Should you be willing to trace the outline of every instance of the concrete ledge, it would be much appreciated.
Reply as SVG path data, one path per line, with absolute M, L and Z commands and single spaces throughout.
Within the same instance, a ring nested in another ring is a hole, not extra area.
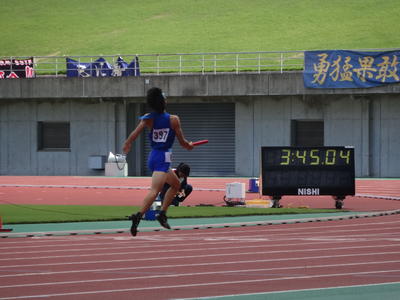
M 175 75 L 128 77 L 80 78 L 54 77 L 42 77 L 26 79 L 8 79 L 0 80 L 0 99 L 49 99 L 96 98 L 133 98 L 144 97 L 147 89 L 152 86 L 158 86 L 167 92 L 170 97 L 206 97 L 223 96 L 282 95 L 326 95 L 349 94 L 391 94 L 400 92 L 400 84 L 390 84 L 379 87 L 367 89 L 308 89 L 304 88 L 302 72 L 298 71 L 291 72 L 269 72 L 257 74 L 244 74 L 186 75 L 181 76 Z

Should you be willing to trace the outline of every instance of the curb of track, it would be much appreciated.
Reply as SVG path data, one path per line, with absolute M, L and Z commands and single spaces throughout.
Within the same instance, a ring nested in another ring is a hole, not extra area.
M 261 226 L 303 223 L 316 222 L 333 221 L 354 219 L 384 216 L 400 214 L 400 208 L 399 210 L 381 211 L 365 213 L 357 213 L 349 215 L 339 216 L 318 217 L 314 218 L 292 219 L 288 219 L 264 221 L 240 222 L 197 225 L 192 225 L 174 226 L 172 230 L 197 230 L 202 229 L 225 228 L 236 227 Z M 0 238 L 31 237 L 58 236 L 93 234 L 128 233 L 130 229 L 123 228 L 121 229 L 112 229 L 78 230 L 57 231 L 43 232 L 28 232 L 14 233 L 10 232 L 4 233 L 0 233 Z M 138 232 L 150 232 L 165 231 L 167 230 L 160 227 L 146 227 L 140 228 L 140 226 Z

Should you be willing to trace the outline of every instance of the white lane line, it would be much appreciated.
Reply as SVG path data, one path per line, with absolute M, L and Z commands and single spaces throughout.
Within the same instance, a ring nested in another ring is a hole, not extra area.
M 157 286 L 157 290 L 163 289 L 195 287 L 204 286 L 229 285 L 234 285 L 253 283 L 273 281 L 296 280 L 302 279 L 323 278 L 335 277 L 352 276 L 358 276 L 370 274 L 378 274 L 399 272 L 400 270 L 394 270 L 375 271 L 361 272 L 340 273 L 332 274 L 322 274 L 302 276 L 290 276 L 277 278 L 259 279 L 247 280 L 233 281 L 209 282 L 205 283 L 185 284 L 177 285 Z M 45 297 L 69 296 L 78 295 L 101 294 L 107 293 L 130 292 L 135 291 L 154 290 L 154 285 L 149 287 L 133 288 L 124 289 L 102 290 L 61 293 L 47 294 L 29 295 L 10 297 L 4 297 L 0 298 L 0 300 L 23 299 L 27 299 Z
M 13 187 L 42 188 L 66 188 L 89 189 L 112 189 L 133 190 L 150 190 L 150 186 L 110 186 L 88 185 L 51 185 L 29 184 L 0 184 L 0 187 Z M 223 188 L 222 188 L 194 188 L 194 191 L 215 191 L 222 192 L 227 190 Z
M 396 244 L 392 243 L 391 244 L 367 245 L 359 246 L 327 248 L 296 249 L 279 250 L 255 252 L 241 252 L 223 255 L 234 255 L 257 254 L 264 254 L 287 253 L 302 252 L 325 251 L 345 250 L 356 249 L 384 248 L 399 247 L 400 243 Z M 123 255 L 136 255 L 138 254 L 131 251 L 125 252 L 118 252 L 96 253 L 85 254 L 45 256 L 33 257 L 4 258 L 3 257 L 0 261 L 9 261 L 34 260 L 43 259 L 47 260 L 52 259 L 74 258 L 83 257 L 106 256 Z M 178 250 L 180 249 L 163 250 L 162 253 L 175 253 L 178 251 L 200 251 L 221 250 L 226 250 L 226 247 L 216 247 L 212 248 L 207 248 L 201 249 L 197 248 Z M 253 248 L 268 247 L 268 245 L 241 245 L 243 246 L 231 247 L 230 246 L 229 250 L 236 249 L 242 250 L 243 249 Z M 179 258 L 179 256 L 169 257 L 159 257 L 153 258 L 141 258 L 137 260 L 143 260 L 170 259 Z M 153 253 L 159 254 L 161 250 L 154 250 L 150 251 L 145 251 L 146 254 Z M 200 257 L 198 256 L 186 256 L 189 257 Z M 1 269 L 4 266 L 0 266 Z
M 361 222 L 371 220 L 369 219 L 358 219 L 357 224 L 346 224 L 340 225 L 329 224 L 328 228 L 319 226 L 312 226 L 312 223 L 298 223 L 296 227 L 288 228 L 269 227 L 264 229 L 261 226 L 256 229 L 249 227 L 244 230 L 240 230 L 240 228 L 235 228 L 235 234 L 246 233 L 266 233 L 274 235 L 278 234 L 282 236 L 286 235 L 298 235 L 297 231 L 301 231 L 304 235 L 304 230 L 306 229 L 309 235 L 319 232 L 323 233 L 328 232 L 338 232 L 342 231 L 346 233 L 347 229 L 341 230 L 335 230 L 338 228 L 346 228 L 357 227 L 359 229 L 360 226 L 370 226 L 375 228 L 379 225 L 393 225 L 400 222 L 395 220 L 387 222 Z M 44 247 L 41 245 L 37 246 L 37 243 L 43 243 L 65 241 L 96 240 L 113 239 L 113 237 L 105 236 L 82 235 L 80 236 L 55 236 L 47 237 L 49 236 L 31 237 L 32 238 L 22 240 L 6 239 L 0 244 L 0 249 L 3 249 L 2 245 L 16 244 L 15 247 L 19 248 L 23 245 L 30 244 L 35 244 L 27 247 Z M 232 229 L 226 230 L 220 227 L 218 232 L 205 232 L 207 231 L 196 232 L 196 236 L 204 236 L 227 233 L 228 234 L 232 234 Z M 193 236 L 193 233 L 180 232 L 178 236 Z M 57 246 L 64 247 L 65 245 L 58 244 L 50 244 L 45 246 Z M 143 236 L 138 236 L 133 239 L 143 239 Z M 127 236 L 128 240 L 133 240 L 132 236 Z M 382 228 L 377 228 L 380 230 L 386 230 L 386 226 Z M 371 230 L 363 228 L 359 230 Z M 160 237 L 165 235 L 156 235 Z M 313 230 L 319 230 L 317 231 L 311 231 Z
M 17 274 L 5 275 L 1 275 L 0 278 L 7 277 L 32 276 L 40 275 L 63 274 L 88 272 L 109 271 L 116 271 L 136 269 L 139 270 L 177 267 L 213 265 L 215 266 L 223 264 L 240 264 L 272 262 L 314 260 L 336 258 L 359 257 L 366 257 L 371 256 L 374 258 L 378 256 L 393 255 L 397 255 L 399 251 L 393 251 L 391 252 L 363 253 L 330 255 L 318 256 L 292 257 L 288 257 L 271 259 L 243 260 L 223 261 L 217 262 L 195 263 L 185 264 L 163 265 L 159 264 L 155 265 L 138 266 L 118 268 L 96 269 L 91 269 L 82 270 L 82 269 L 63 271 L 58 271 L 36 272 Z M 69 265 L 78 265 L 87 264 L 87 262 L 78 262 L 74 263 L 66 263 L 46 264 L 24 265 L 8 266 L 9 268 L 28 267 L 58 266 Z M 94 261 L 89 264 L 128 262 L 136 261 L 136 259 L 126 260 Z M 11 272 L 11 270 L 6 269 L 0 272 Z M 19 272 L 18 269 L 12 272 Z
M 117 240 L 121 242 L 117 245 L 132 245 L 132 241 L 144 241 L 149 242 L 146 244 L 136 245 L 135 248 L 147 248 L 154 247 L 154 244 L 160 241 L 181 241 L 186 243 L 188 241 L 198 241 L 202 242 L 206 240 L 212 240 L 214 235 L 218 237 L 228 236 L 232 237 L 232 232 L 215 232 L 211 234 L 197 234 L 157 235 L 143 235 L 135 237 L 127 236 L 107 237 L 107 241 L 98 242 L 94 239 L 97 242 L 73 243 L 70 242 L 80 241 L 83 239 L 78 239 L 74 240 L 72 236 L 61 240 L 54 237 L 39 237 L 35 238 L 35 244 L 39 243 L 41 245 L 28 245 L 21 243 L 14 246 L 0 246 L 0 252 L 3 254 L 6 250 L 19 249 L 22 247 L 25 249 L 46 248 L 64 248 L 59 250 L 55 249 L 46 251 L 76 251 L 76 249 L 66 247 L 92 246 L 94 247 L 99 245 L 104 246 L 114 246 L 111 248 L 117 248 L 114 241 Z M 313 237 L 320 234 L 328 238 L 361 236 L 369 241 L 372 240 L 380 240 L 385 239 L 385 236 L 400 236 L 400 233 L 397 232 L 398 227 L 386 227 L 373 230 L 383 231 L 378 234 L 369 229 L 362 228 L 358 230 L 330 230 L 315 232 L 317 231 L 310 232 L 306 234 L 292 233 L 280 234 L 268 232 L 268 239 L 263 231 L 235 231 L 234 237 L 246 239 L 262 239 L 271 241 L 288 240 L 303 240 L 310 236 Z M 47 244 L 43 241 L 39 240 L 43 238 L 49 239 L 53 238 L 58 240 L 51 241 L 57 243 Z M 366 232 L 364 231 L 372 232 L 353 235 L 344 234 L 340 235 L 337 233 L 358 232 Z M 336 235 L 329 236 L 328 233 L 336 233 Z M 93 240 L 88 237 L 85 241 L 89 241 Z M 11 253 L 15 254 L 19 252 L 12 251 Z M 21 252 L 19 253 L 28 253 L 28 251 Z M 392 229 L 392 232 L 386 232 Z M 32 251 L 31 253 L 36 253 Z
M 371 265 L 399 263 L 400 260 L 393 260 L 395 261 L 351 263 L 339 264 L 332 264 L 309 266 L 280 267 L 276 268 L 241 269 L 217 271 L 216 270 L 205 272 L 177 273 L 169 274 L 164 272 L 164 273 L 154 275 L 114 278 L 108 278 L 85 280 L 66 281 L 34 283 L 7 285 L 0 285 L 0 289 L 7 288 L 32 287 L 37 286 L 63 285 L 74 284 L 85 284 L 99 282 L 107 282 L 122 281 L 142 279 L 167 278 L 193 276 L 197 276 L 217 274 L 232 274 L 239 273 L 239 275 L 248 276 L 293 276 L 293 274 L 268 273 L 266 274 L 245 274 L 250 272 L 271 271 L 294 270 L 305 270 L 325 268 L 335 267 L 358 266 L 367 264 Z M 296 274 L 296 276 L 304 276 L 307 274 Z M 396 270 L 400 272 L 400 268 Z M 385 270 L 380 270 L 377 272 L 384 271 Z
M 305 236 L 289 237 L 278 239 L 271 237 L 265 237 L 265 235 L 224 235 L 220 235 L 213 237 L 205 237 L 201 238 L 197 237 L 163 236 L 150 237 L 150 240 L 168 242 L 168 247 L 185 246 L 198 246 L 231 244 L 233 242 L 251 243 L 273 241 L 307 241 L 320 239 L 326 243 L 351 242 L 391 241 L 400 239 L 400 233 L 394 232 L 387 232 L 383 233 L 379 233 L 379 236 L 375 233 L 351 235 L 339 235 L 329 236 L 327 233 L 320 236 L 315 233 L 309 235 L 310 237 Z M 21 254 L 25 256 L 29 254 L 72 252 L 94 251 L 105 250 L 133 249 L 137 250 L 141 249 L 154 248 L 154 245 L 138 245 L 131 243 L 120 243 L 123 245 L 115 246 L 115 242 L 110 244 L 110 247 L 86 247 L 89 246 L 104 245 L 104 243 L 96 243 L 96 245 L 80 244 L 72 245 L 77 248 L 54 249 L 35 251 L 13 251 L 5 252 L 6 248 L 1 248 L 1 255 L 14 255 Z M 278 244 L 268 245 L 268 247 L 275 247 L 297 245 L 310 245 L 306 243 L 286 244 Z M 138 237 L 135 239 L 148 241 L 149 237 Z M 126 241 L 123 237 L 117 241 Z M 180 248 L 175 251 L 185 251 Z M 142 253 L 151 253 L 151 251 L 145 251 Z M 133 237 L 126 237 L 131 241 Z M 197 243 L 189 243 L 194 240 Z M 399 229 L 394 226 L 393 230 Z M 134 251 L 138 254 L 143 252 Z M 84 248 L 78 247 L 79 246 L 84 246 Z M 44 246 L 39 247 L 44 249 Z M 260 246 L 266 246 L 265 244 Z
M 400 210 L 393 210 L 391 211 L 383 211 L 368 213 L 359 213 L 348 215 L 325 217 L 312 217 L 300 219 L 276 220 L 243 222 L 239 221 L 230 223 L 202 224 L 192 225 L 174 226 L 174 230 L 205 229 L 213 229 L 227 227 L 258 226 L 262 226 L 303 223 L 332 221 L 345 220 L 383 216 L 386 216 L 396 214 L 400 214 Z M 4 238 L 21 237 L 27 237 L 42 236 L 55 235 L 53 236 L 62 235 L 94 234 L 113 233 L 124 233 L 129 231 L 123 228 L 121 229 L 109 229 L 87 230 L 73 230 L 61 231 L 39 232 L 4 233 L 0 233 L 0 237 Z M 165 230 L 159 227 L 147 227 L 139 229 L 140 232 L 155 231 Z

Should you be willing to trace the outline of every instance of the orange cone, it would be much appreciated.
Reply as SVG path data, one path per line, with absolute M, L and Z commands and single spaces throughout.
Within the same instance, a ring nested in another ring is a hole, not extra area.
M 0 232 L 9 232 L 13 230 L 11 229 L 7 229 L 2 227 L 2 219 L 0 215 Z

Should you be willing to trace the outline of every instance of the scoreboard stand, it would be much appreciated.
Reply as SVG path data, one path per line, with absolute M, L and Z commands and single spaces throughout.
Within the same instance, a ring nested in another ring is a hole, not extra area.
M 337 209 L 341 209 L 343 208 L 345 196 L 333 196 L 333 197 L 335 201 L 335 208 Z M 283 207 L 280 204 L 281 196 L 272 196 L 272 199 L 273 203 L 271 207 L 274 208 L 279 208 Z
M 277 208 L 281 207 L 279 202 L 282 196 L 287 195 L 309 196 L 332 195 L 335 201 L 335 209 L 342 209 L 345 197 L 351 195 L 355 195 L 354 147 L 348 146 L 344 147 L 340 146 L 332 147 L 262 147 L 261 152 L 261 195 L 272 197 L 273 203 L 272 207 Z

